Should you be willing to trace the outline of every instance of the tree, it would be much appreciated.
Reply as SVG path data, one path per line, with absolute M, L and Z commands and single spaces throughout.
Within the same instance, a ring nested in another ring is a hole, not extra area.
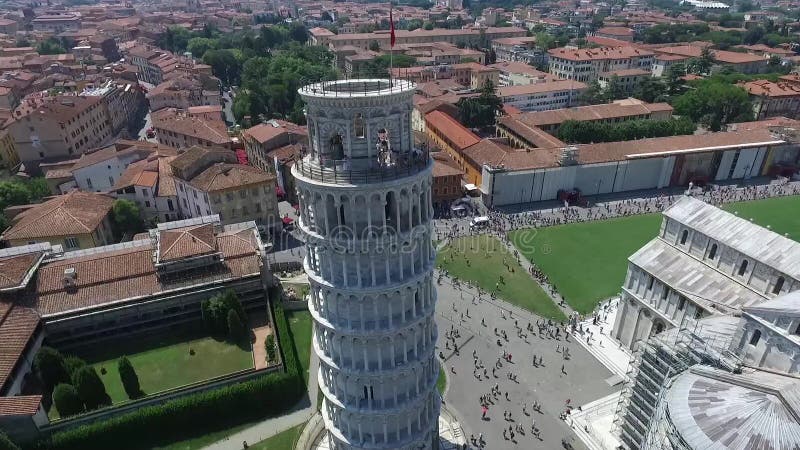
M 241 319 L 235 310 L 232 309 L 227 312 L 227 319 L 228 335 L 230 339 L 234 342 L 240 343 L 243 342 L 246 335 L 246 330 L 244 325 Z
M 192 53 L 193 57 L 197 58 L 202 59 L 205 54 L 208 50 L 216 49 L 219 42 L 219 40 L 217 39 L 201 37 L 192 37 L 188 42 L 187 46 L 187 50 Z
M 686 92 L 676 99 L 673 105 L 677 114 L 688 117 L 695 122 L 700 123 L 714 131 L 719 131 L 725 124 L 753 120 L 753 109 L 747 92 L 739 86 L 724 83 L 714 80 L 709 80 L 698 85 L 696 89 Z
M 118 199 L 114 201 L 112 208 L 112 219 L 117 231 L 121 233 L 132 234 L 142 231 L 144 227 L 138 206 L 132 201 L 124 199 Z
M 76 371 L 72 378 L 73 384 L 87 411 L 92 410 L 112 404 L 110 398 L 106 392 L 104 384 L 92 366 L 84 366 Z
M 687 72 L 695 74 L 704 75 L 709 73 L 713 64 L 713 55 L 709 47 L 702 48 L 702 50 L 699 58 L 695 58 L 689 61 L 687 68 Z
M 46 55 L 63 54 L 67 53 L 66 49 L 65 49 L 60 41 L 53 37 L 51 37 L 41 42 L 40 41 L 36 48 L 37 52 L 42 55 Z
M 201 316 L 206 327 L 212 334 L 221 335 L 229 334 L 229 326 L 228 321 L 229 311 L 234 311 L 242 323 L 247 322 L 247 315 L 235 292 L 231 290 L 228 290 L 205 300 L 201 304 Z
M 122 356 L 118 361 L 118 372 L 123 386 L 126 393 L 130 399 L 135 399 L 142 396 L 142 391 L 140 385 L 139 380 L 134 368 L 129 360 L 126 356 Z
M 424 29 L 427 30 L 433 30 L 434 28 L 434 27 L 433 23 L 429 22 L 425 22 L 423 26 Z
M 482 87 L 478 97 L 467 98 L 463 98 L 458 101 L 457 105 L 459 112 L 459 119 L 465 126 L 473 128 L 486 128 L 494 125 L 497 117 L 502 110 L 502 99 L 496 95 L 494 85 L 488 78 Z
M 612 75 L 603 91 L 603 97 L 606 103 L 616 100 L 626 98 L 628 96 L 624 86 L 619 79 L 618 75 Z
M 683 88 L 683 82 L 682 77 L 686 75 L 686 66 L 682 63 L 675 63 L 668 68 L 666 76 L 666 80 L 667 94 L 670 96 L 674 96 L 680 94 Z
M 289 31 L 289 38 L 294 41 L 301 43 L 306 43 L 308 39 L 308 31 L 306 27 L 301 21 L 296 21 L 291 24 Z
M 369 43 L 369 50 L 376 52 L 379 52 L 381 48 L 380 49 L 380 44 L 376 41 L 374 40 Z
M 31 199 L 30 193 L 26 187 L 21 183 L 3 181 L 5 182 L 0 182 L 0 209 L 4 209 L 9 206 L 23 205 L 29 203 Z
M 83 402 L 79 396 L 74 386 L 64 383 L 60 383 L 54 388 L 52 396 L 53 403 L 60 416 L 63 418 L 81 413 L 84 409 Z
M 578 102 L 583 105 L 592 105 L 605 103 L 605 96 L 604 91 L 597 80 L 593 80 L 593 81 L 589 83 L 588 88 L 578 97 Z
M 73 375 L 77 372 L 77 370 L 86 365 L 86 362 L 82 359 L 76 356 L 67 356 L 64 360 L 66 369 L 71 379 Z
M 67 383 L 71 380 L 66 367 L 63 355 L 59 352 L 51 347 L 43 346 L 37 353 L 34 359 L 34 367 L 46 391 L 51 391 L 58 383 Z
M 536 40 L 536 47 L 541 50 L 546 51 L 556 47 L 556 42 L 555 38 L 551 35 L 544 32 L 540 32 L 535 34 Z
M 645 77 L 638 83 L 633 93 L 633 97 L 649 103 L 663 102 L 668 99 L 667 88 L 664 82 L 657 78 L 651 77 Z
M 221 80 L 225 84 L 229 86 L 238 84 L 240 77 L 242 65 L 236 57 L 233 51 L 229 49 L 220 49 L 218 50 L 208 50 L 203 56 L 203 62 L 211 66 L 213 74 Z

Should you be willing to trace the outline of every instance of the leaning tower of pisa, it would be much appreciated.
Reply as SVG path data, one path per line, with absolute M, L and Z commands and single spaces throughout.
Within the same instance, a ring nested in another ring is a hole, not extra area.
M 431 240 L 432 225 L 431 182 L 432 162 L 426 150 L 415 148 L 411 125 L 413 83 L 400 80 L 370 79 L 333 81 L 309 85 L 299 91 L 306 104 L 309 140 L 304 156 L 292 166 L 300 207 L 299 226 L 306 237 L 306 256 L 304 264 L 310 283 L 309 307 L 314 319 L 313 347 L 320 360 L 318 379 L 324 398 L 322 413 L 331 450 L 363 449 L 437 449 L 440 398 L 435 388 L 439 367 L 434 351 L 437 335 L 434 313 L 436 294 L 432 277 L 435 255 Z

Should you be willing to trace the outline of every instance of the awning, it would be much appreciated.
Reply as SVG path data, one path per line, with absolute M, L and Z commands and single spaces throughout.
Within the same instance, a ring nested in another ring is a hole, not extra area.
M 282 221 L 284 225 L 288 225 L 293 223 L 294 219 L 291 218 L 287 216 L 286 216 L 282 218 Z
M 471 191 L 476 190 L 478 189 L 476 185 L 475 184 L 467 183 L 469 184 L 465 184 L 464 187 L 467 191 Z

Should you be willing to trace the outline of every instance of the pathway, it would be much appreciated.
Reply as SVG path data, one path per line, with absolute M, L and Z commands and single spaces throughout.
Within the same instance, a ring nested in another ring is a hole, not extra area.
M 256 371 L 267 367 L 267 354 L 265 344 L 267 336 L 272 334 L 272 329 L 269 325 L 255 328 L 252 330 L 255 336 L 252 352 Z
M 204 450 L 241 450 L 244 442 L 252 444 L 265 440 L 288 429 L 305 423 L 316 413 L 317 397 L 319 392 L 317 382 L 317 374 L 319 362 L 316 356 L 312 351 L 309 373 L 308 391 L 306 396 L 287 414 L 265 420 L 204 448 Z

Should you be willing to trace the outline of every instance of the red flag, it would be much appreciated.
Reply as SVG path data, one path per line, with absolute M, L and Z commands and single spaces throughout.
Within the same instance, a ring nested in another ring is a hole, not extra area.
M 396 39 L 395 34 L 395 29 L 393 19 L 392 6 L 390 2 L 390 18 L 389 16 L 390 22 L 390 47 L 394 48 L 393 47 L 395 44 Z

